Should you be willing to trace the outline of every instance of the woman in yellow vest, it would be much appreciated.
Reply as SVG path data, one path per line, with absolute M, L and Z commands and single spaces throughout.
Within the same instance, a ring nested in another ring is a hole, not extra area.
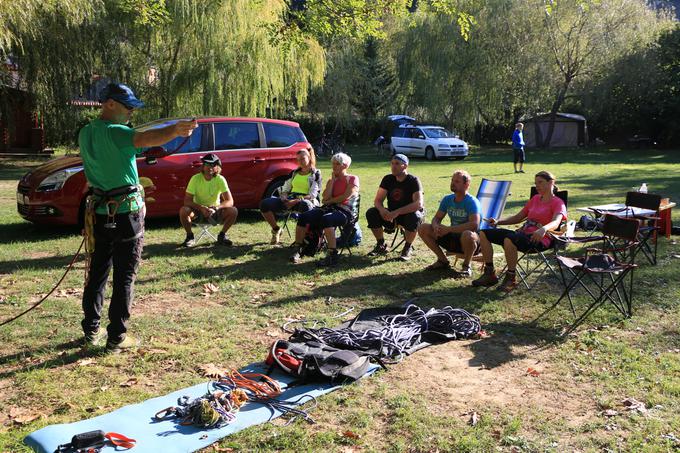
M 287 211 L 306 212 L 319 205 L 319 194 L 321 189 L 322 179 L 320 171 L 315 168 L 316 161 L 313 148 L 298 151 L 297 156 L 298 168 L 292 172 L 282 187 L 280 195 L 263 199 L 260 205 L 260 209 L 264 218 L 272 228 L 271 245 L 279 245 L 282 229 L 277 225 L 275 213 Z

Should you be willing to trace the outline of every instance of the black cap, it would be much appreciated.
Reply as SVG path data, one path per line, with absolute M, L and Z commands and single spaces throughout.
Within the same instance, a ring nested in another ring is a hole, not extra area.
M 221 161 L 218 156 L 213 153 L 209 153 L 202 157 L 201 161 L 205 164 L 213 166 L 217 165 L 221 167 L 222 166 Z

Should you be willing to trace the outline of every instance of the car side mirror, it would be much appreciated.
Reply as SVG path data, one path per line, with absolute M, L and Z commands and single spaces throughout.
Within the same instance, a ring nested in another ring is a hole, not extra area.
M 418 135 L 417 138 L 420 139 L 425 139 L 425 136 L 423 135 Z

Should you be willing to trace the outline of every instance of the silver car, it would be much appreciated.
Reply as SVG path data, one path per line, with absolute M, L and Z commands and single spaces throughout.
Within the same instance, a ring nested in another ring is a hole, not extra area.
M 457 160 L 461 160 L 468 156 L 469 152 L 468 144 L 441 126 L 402 124 L 394 128 L 391 139 L 391 147 L 393 153 L 400 153 L 413 156 L 423 156 L 430 160 L 434 160 L 440 158 L 452 158 Z

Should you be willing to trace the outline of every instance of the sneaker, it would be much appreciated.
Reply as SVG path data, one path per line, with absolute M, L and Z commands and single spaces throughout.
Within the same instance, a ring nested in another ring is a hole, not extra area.
M 333 267 L 337 265 L 338 261 L 339 255 L 337 251 L 332 251 L 327 254 L 325 258 L 317 262 L 317 266 L 322 267 Z
M 140 344 L 139 340 L 127 334 L 124 339 L 117 343 L 111 341 L 107 341 L 106 346 L 107 351 L 111 353 L 119 353 L 137 348 Z
M 516 280 L 516 278 L 515 274 L 506 273 L 504 277 L 503 281 L 499 287 L 499 290 L 509 293 L 517 287 L 518 283 Z
M 498 283 L 498 279 L 496 275 L 494 270 L 489 269 L 485 268 L 484 274 L 477 279 L 472 281 L 472 286 L 478 287 L 480 286 L 489 287 L 494 285 Z
M 463 279 L 472 277 L 473 273 L 471 267 L 466 267 L 468 268 L 463 268 L 459 271 L 457 270 L 453 270 L 453 278 L 456 279 Z
M 525 171 L 523 170 L 519 170 L 519 173 L 525 173 Z
M 101 344 L 105 337 L 105 332 L 101 329 L 97 329 L 96 331 L 90 332 L 85 334 L 83 340 L 83 346 L 87 348 L 90 347 L 95 347 Z
M 272 234 L 270 242 L 271 245 L 276 245 L 280 244 L 280 241 L 282 233 L 282 228 L 278 227 L 276 230 L 272 229 Z
M 408 261 L 411 259 L 412 255 L 413 248 L 408 244 L 406 244 L 402 250 L 401 255 L 400 253 L 399 259 L 402 261 Z
M 388 253 L 388 249 L 387 244 L 384 242 L 380 244 L 376 244 L 372 251 L 368 253 L 368 255 L 366 256 L 373 257 L 378 256 L 385 255 Z
M 217 244 L 229 247 L 233 245 L 233 242 L 228 238 L 224 232 L 220 232 L 218 235 L 217 240 Z
M 183 247 L 192 247 L 195 245 L 195 241 L 193 233 L 189 235 L 187 235 L 184 241 L 181 245 Z
M 289 261 L 294 264 L 298 264 L 302 262 L 302 258 L 299 248 L 291 257 L 290 255 Z

